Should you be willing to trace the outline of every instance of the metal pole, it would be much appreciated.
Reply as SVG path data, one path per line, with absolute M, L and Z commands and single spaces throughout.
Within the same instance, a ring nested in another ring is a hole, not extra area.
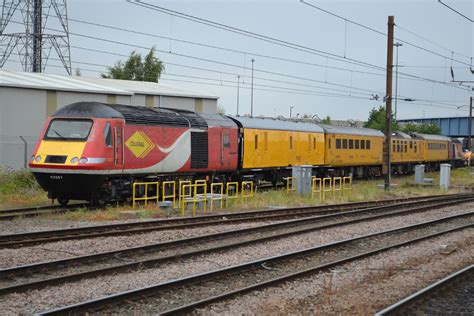
M 33 21 L 33 59 L 32 72 L 42 72 L 42 0 L 34 0 Z
M 251 117 L 253 117 L 253 92 L 254 88 L 253 90 L 254 73 L 254 61 L 255 61 L 252 57 L 251 63 L 252 61 L 252 71 L 251 88 Z
M 386 103 L 385 112 L 385 140 L 383 148 L 383 160 L 382 173 L 384 176 L 384 185 L 386 191 L 390 190 L 391 163 L 390 159 L 391 153 L 390 154 L 391 146 L 391 135 L 392 113 L 392 90 L 393 64 L 394 28 L 394 16 L 389 16 L 388 19 L 387 52 L 386 95 L 385 98 Z
M 474 97 L 470 97 L 470 106 L 469 111 L 468 128 L 468 146 L 467 146 L 469 150 L 470 151 L 472 152 L 471 140 L 472 132 L 472 113 L 473 103 Z
M 237 109 L 236 114 L 238 117 L 239 113 L 239 91 L 240 79 L 240 75 L 238 75 L 237 78 L 238 79 L 237 82 Z
M 27 166 L 28 159 L 27 150 L 27 145 L 28 145 L 26 140 L 21 136 L 19 136 L 22 141 L 24 145 L 24 167 L 26 170 Z
M 395 74 L 396 79 L 395 84 L 395 106 L 394 117 L 396 121 L 397 119 L 397 113 L 398 93 L 398 66 L 399 68 L 398 59 L 398 50 L 400 46 L 403 46 L 403 44 L 399 42 L 398 42 L 394 44 L 397 48 L 396 53 L 396 66 L 395 71 L 396 69 L 396 76 Z

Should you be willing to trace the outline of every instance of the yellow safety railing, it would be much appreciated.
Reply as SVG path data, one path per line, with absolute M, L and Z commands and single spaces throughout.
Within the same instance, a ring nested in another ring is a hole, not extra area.
M 132 201 L 133 209 L 135 209 L 136 202 L 139 201 L 144 201 L 146 207 L 148 200 L 156 200 L 156 203 L 160 202 L 159 201 L 159 182 L 134 182 L 132 188 L 132 195 Z M 148 192 L 149 186 L 155 186 L 156 184 L 156 191 L 155 189 L 156 195 L 154 196 L 148 196 Z M 144 186 L 144 196 L 140 197 L 137 197 L 137 189 L 135 189 L 139 186 Z
M 333 180 L 333 191 L 341 191 L 343 186 L 342 181 L 342 177 L 334 177 Z
M 227 208 L 231 200 L 236 199 L 234 200 L 238 201 L 239 193 L 239 183 L 237 182 L 228 182 L 226 185 L 226 208 Z M 232 194 L 228 194 L 232 192 L 234 193 Z
M 312 194 L 316 193 L 320 193 L 321 195 L 322 189 L 322 179 L 315 176 L 313 176 L 312 179 Z
M 323 178 L 323 192 L 328 192 L 332 191 L 332 178 Z
M 294 184 L 295 177 L 288 177 L 283 179 L 287 180 L 286 181 L 286 191 L 288 192 L 292 191 L 296 191 L 296 186 L 292 184 Z
M 173 203 L 173 207 L 176 207 L 176 182 L 174 181 L 165 181 L 163 182 L 162 183 L 162 201 L 166 201 L 168 199 L 172 199 Z M 167 190 L 171 192 L 170 194 L 166 194 Z
M 243 199 L 249 198 L 254 196 L 254 185 L 253 181 L 243 181 L 241 185 L 241 197 L 243 202 L 245 200 Z M 249 189 L 246 188 L 248 187 Z
M 207 194 L 206 190 L 207 186 L 207 183 L 196 183 L 194 184 L 187 184 L 183 185 L 183 192 L 187 189 L 192 190 L 192 195 L 191 197 L 183 198 L 182 203 L 182 217 L 183 215 L 184 217 L 186 208 L 188 203 L 193 203 L 193 216 L 196 216 L 196 208 L 198 203 L 203 202 L 203 207 L 204 213 L 206 213 L 207 205 Z M 199 188 L 203 189 L 203 193 L 201 194 L 198 193 Z
M 190 187 L 188 191 L 189 192 L 187 195 L 185 190 L 183 190 L 183 186 L 192 184 L 193 183 L 189 180 L 180 180 L 179 183 L 178 191 L 178 195 L 180 202 L 180 204 L 182 200 L 187 197 L 191 197 L 192 195 L 192 190 Z
M 352 189 L 352 177 L 343 177 L 343 188 L 344 190 L 348 190 Z
M 220 208 L 224 208 L 223 207 L 224 194 L 223 196 L 224 187 L 223 183 L 212 183 L 210 189 L 211 190 L 210 195 L 211 193 L 210 202 L 210 209 L 212 212 L 213 208 L 213 202 L 216 201 L 220 201 Z M 214 194 L 219 194 L 219 197 L 214 197 Z M 217 191 L 216 189 L 217 187 Z

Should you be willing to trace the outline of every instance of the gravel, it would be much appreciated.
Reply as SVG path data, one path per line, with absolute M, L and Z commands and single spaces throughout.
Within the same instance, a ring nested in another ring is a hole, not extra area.
M 28 314 L 64 305 L 71 304 L 114 293 L 153 284 L 172 279 L 207 271 L 257 259 L 297 250 L 321 244 L 384 230 L 408 225 L 456 214 L 464 213 L 467 205 L 461 207 L 452 207 L 416 214 L 350 225 L 295 236 L 281 240 L 262 243 L 257 245 L 245 246 L 204 256 L 190 258 L 162 267 L 109 276 L 105 276 L 47 288 L 43 290 L 34 290 L 26 293 L 6 295 L 0 298 L 0 307 L 3 311 L 14 314 L 22 313 Z M 59 250 L 90 251 L 104 251 L 126 246 L 149 243 L 149 236 L 155 234 L 145 234 L 141 236 L 101 238 L 101 239 L 60 242 L 48 245 L 49 249 Z M 41 257 L 41 250 L 36 247 L 29 247 L 22 249 L 10 249 L 13 253 L 0 252 L 1 262 L 6 262 L 5 256 L 17 255 L 26 260 L 28 256 L 22 253 L 28 253 L 32 257 L 37 256 Z M 161 238 L 175 239 L 190 231 L 185 232 L 173 231 L 166 233 L 160 232 Z M 454 240 L 458 239 L 467 240 L 472 237 L 472 230 L 462 233 L 450 234 Z M 193 230 L 193 234 L 204 234 L 206 229 L 201 228 Z M 230 309 L 231 314 L 240 313 L 239 309 L 234 310 Z M 397 263 L 395 259 L 389 259 L 386 263 Z M 29 302 L 28 306 L 23 305 L 25 301 Z M 14 256 L 10 261 L 17 260 Z
M 207 315 L 236 314 L 243 315 L 263 315 L 314 314 L 336 315 L 355 314 L 368 315 L 373 314 L 428 285 L 472 263 L 474 258 L 474 243 L 473 238 L 474 229 L 469 229 L 459 233 L 452 233 L 414 245 L 392 250 L 385 253 L 340 266 L 333 270 L 297 280 L 286 282 L 279 286 L 270 287 L 263 290 L 255 291 L 237 298 L 224 301 L 196 310 L 192 314 Z
M 248 228 L 265 224 L 275 223 L 267 221 L 265 222 L 247 223 L 204 227 L 198 228 L 189 228 L 185 230 L 164 230 L 141 234 L 118 236 L 62 241 L 27 247 L 7 249 L 0 249 L 0 268 L 5 268 L 34 263 L 68 258 L 72 257 L 98 253 L 145 245 L 173 240 L 200 236 L 200 235 L 216 233 L 238 229 Z

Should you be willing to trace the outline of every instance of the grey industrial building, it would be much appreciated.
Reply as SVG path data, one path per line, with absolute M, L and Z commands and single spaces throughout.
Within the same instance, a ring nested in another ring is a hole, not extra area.
M 78 101 L 94 101 L 112 104 L 122 104 L 138 106 L 173 108 L 182 109 L 205 113 L 216 113 L 218 96 L 201 94 L 157 83 L 95 78 L 62 76 L 49 74 L 4 71 L 0 69 L 0 167 L 16 169 L 20 169 L 24 167 L 32 151 L 47 117 L 61 107 Z

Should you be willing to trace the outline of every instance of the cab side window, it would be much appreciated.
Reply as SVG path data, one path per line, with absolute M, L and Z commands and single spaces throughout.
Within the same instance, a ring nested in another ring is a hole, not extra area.
M 366 149 L 370 149 L 371 144 L 370 146 L 370 140 L 367 140 L 366 143 Z
M 111 126 L 109 122 L 107 122 L 104 128 L 103 133 L 105 143 L 107 147 L 111 147 L 112 145 L 112 144 Z
M 336 139 L 336 149 L 341 149 L 341 139 Z

